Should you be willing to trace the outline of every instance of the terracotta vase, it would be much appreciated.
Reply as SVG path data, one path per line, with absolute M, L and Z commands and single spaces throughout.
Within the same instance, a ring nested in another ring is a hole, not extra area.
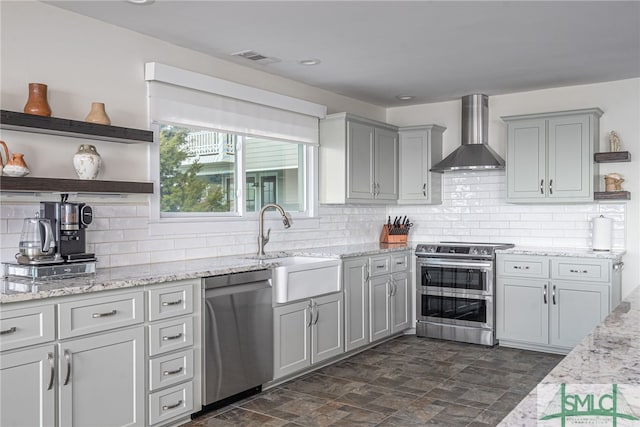
M 24 108 L 24 113 L 42 116 L 51 116 L 51 109 L 47 100 L 47 85 L 40 83 L 29 83 L 29 93 L 27 102 Z
M 10 159 L 9 158 L 9 153 L 8 148 L 5 142 L 0 140 L 0 144 L 4 149 L 5 157 L 4 161 L 0 152 L 0 175 L 2 175 L 2 172 L 5 164 L 5 160 L 8 163 Z
M 105 103 L 92 102 L 91 109 L 88 115 L 86 116 L 85 121 L 88 122 L 107 125 L 110 125 L 111 123 L 110 119 L 106 113 L 105 108 Z
M 3 174 L 7 176 L 20 177 L 28 175 L 30 171 L 24 159 L 24 155 L 21 153 L 13 153 L 11 158 L 6 164 L 3 169 Z
M 73 157 L 73 164 L 78 177 L 85 180 L 92 180 L 96 179 L 100 171 L 102 164 L 102 160 L 94 145 L 85 144 L 81 144 L 78 150 Z

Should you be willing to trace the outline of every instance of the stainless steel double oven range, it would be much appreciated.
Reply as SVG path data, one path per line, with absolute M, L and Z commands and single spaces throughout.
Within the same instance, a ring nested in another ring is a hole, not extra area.
M 431 244 L 418 244 L 416 250 L 416 304 L 417 323 L 416 328 L 418 336 L 446 339 L 492 346 L 496 344 L 495 331 L 495 250 L 513 247 L 513 244 L 472 243 L 455 242 L 443 242 Z

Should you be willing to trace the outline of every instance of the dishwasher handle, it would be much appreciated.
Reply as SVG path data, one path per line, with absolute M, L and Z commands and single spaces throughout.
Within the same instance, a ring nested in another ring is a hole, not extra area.
M 253 283 L 267 283 L 270 287 L 271 270 L 255 270 L 257 271 L 252 271 L 208 277 L 203 278 L 203 288 L 206 290 L 228 287 L 232 287 L 236 290 L 238 285 L 243 285 Z

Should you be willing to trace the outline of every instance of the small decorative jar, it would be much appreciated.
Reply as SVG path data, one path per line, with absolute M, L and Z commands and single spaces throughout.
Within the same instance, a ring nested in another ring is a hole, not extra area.
M 84 120 L 87 122 L 95 123 L 99 124 L 110 125 L 111 123 L 110 119 L 106 113 L 105 108 L 105 104 L 103 103 L 93 102 L 89 113 Z
M 102 165 L 102 160 L 94 145 L 85 144 L 81 144 L 73 157 L 73 164 L 76 172 L 79 178 L 85 180 L 92 180 L 96 179 L 100 170 Z
M 51 109 L 47 100 L 47 85 L 40 83 L 29 83 L 29 93 L 27 102 L 24 108 L 24 113 L 29 114 L 49 117 L 51 114 Z

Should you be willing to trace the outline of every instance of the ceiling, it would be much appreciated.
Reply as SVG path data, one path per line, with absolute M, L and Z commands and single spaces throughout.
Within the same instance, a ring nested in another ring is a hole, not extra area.
M 140 5 L 125 1 L 51 1 L 47 3 L 129 29 L 181 46 L 383 107 L 428 103 L 456 99 L 467 94 L 480 92 L 490 95 L 640 77 L 640 1 L 588 1 L 270 1 L 179 1 L 157 0 L 147 5 Z M 229 55 L 247 49 L 276 60 L 267 64 Z M 320 59 L 316 66 L 301 65 L 298 61 L 310 58 Z M 408 101 L 397 100 L 397 95 L 410 95 L 415 97 Z

